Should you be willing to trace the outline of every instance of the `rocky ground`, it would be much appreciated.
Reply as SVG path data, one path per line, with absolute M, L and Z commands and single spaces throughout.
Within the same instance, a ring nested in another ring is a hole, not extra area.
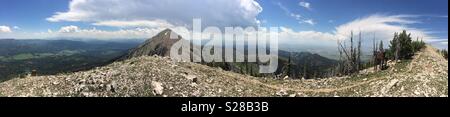
M 399 97 L 408 96 L 431 97 L 448 97 L 448 62 L 437 53 L 435 49 L 431 47 L 427 47 L 417 54 L 412 60 L 402 61 L 399 63 L 392 62 L 390 69 L 374 73 L 368 70 L 358 75 L 335 78 L 320 79 L 312 80 L 276 80 L 272 78 L 257 78 L 226 71 L 220 69 L 194 63 L 182 63 L 174 62 L 167 58 L 152 56 L 134 58 L 126 61 L 118 62 L 102 67 L 87 71 L 59 75 L 18 78 L 8 81 L 0 83 L 0 96 L 16 96 L 73 97 L 132 97 L 141 96 L 184 97 L 225 97 L 242 96 L 249 97 L 260 96 L 310 97 L 308 96 L 321 97 L 355 96 L 372 97 L 386 96 Z
M 278 87 L 285 87 L 285 91 L 290 91 L 297 96 L 332 96 L 339 97 L 337 96 L 376 97 L 448 97 L 448 61 L 438 54 L 435 49 L 430 46 L 428 46 L 415 55 L 412 60 L 406 60 L 398 62 L 389 62 L 390 68 L 383 71 L 373 72 L 373 69 L 368 69 L 363 71 L 358 75 L 339 78 L 331 78 L 319 80 L 288 81 Z

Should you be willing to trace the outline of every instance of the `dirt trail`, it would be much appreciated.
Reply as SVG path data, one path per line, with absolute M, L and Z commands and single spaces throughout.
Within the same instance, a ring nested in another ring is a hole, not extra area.
M 426 48 L 422 49 L 417 55 L 413 57 L 412 63 L 418 62 L 422 60 L 420 58 L 423 56 L 427 57 L 431 57 L 435 60 L 439 62 L 443 62 L 446 61 L 438 52 L 437 54 L 437 50 L 434 48 L 428 45 L 427 44 Z M 415 66 L 414 64 L 410 64 L 409 66 L 408 64 L 408 72 L 411 72 Z M 428 70 L 429 72 L 433 72 L 429 70 L 431 69 L 422 69 L 424 70 Z M 426 66 L 421 66 L 424 67 Z
M 338 91 L 344 90 L 352 88 L 366 84 L 382 79 L 384 78 L 374 78 L 366 81 L 360 82 L 359 82 L 355 84 L 347 86 L 336 88 L 331 88 L 315 89 L 295 89 L 291 91 L 302 92 L 307 92 L 324 93 L 328 93 Z
M 266 87 L 278 90 L 284 90 L 298 92 L 305 92 L 322 93 L 327 93 L 344 90 L 352 88 L 366 84 L 370 83 L 371 82 L 379 80 L 385 78 L 383 77 L 379 78 L 375 78 L 361 82 L 359 82 L 355 84 L 352 85 L 335 88 L 323 88 L 311 89 L 293 88 L 284 87 L 276 85 L 267 84 L 259 81 L 258 80 L 242 78 L 239 80 L 243 81 L 248 82 L 255 84 L 258 84 Z

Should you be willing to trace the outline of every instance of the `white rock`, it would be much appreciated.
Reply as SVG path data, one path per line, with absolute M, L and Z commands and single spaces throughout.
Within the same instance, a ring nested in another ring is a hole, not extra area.
M 276 95 L 281 96 L 286 96 L 288 94 L 286 90 L 282 89 L 280 91 L 276 92 Z
M 185 79 L 186 77 L 187 79 L 195 82 L 194 80 L 197 80 L 197 76 L 193 75 L 185 75 Z
M 116 89 L 115 84 L 108 84 L 110 85 L 106 85 L 106 90 L 108 91 L 115 92 L 115 87 Z
M 289 97 L 296 97 L 296 94 L 290 94 Z
M 190 86 L 195 87 L 197 87 L 197 84 L 195 83 L 191 83 Z
M 163 94 L 163 89 L 164 89 L 162 85 L 163 85 L 163 84 L 159 82 L 153 81 L 151 84 L 153 88 L 153 92 L 155 95 L 159 95 Z
M 387 93 L 392 87 L 396 86 L 396 84 L 400 81 L 396 79 L 394 79 L 392 80 L 384 87 L 383 88 L 381 91 L 383 94 Z

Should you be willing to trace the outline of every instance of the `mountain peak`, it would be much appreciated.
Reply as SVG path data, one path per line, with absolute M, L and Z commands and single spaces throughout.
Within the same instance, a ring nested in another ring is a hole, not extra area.
M 142 56 L 150 56 L 154 55 L 163 56 L 169 56 L 170 54 L 170 49 L 172 46 L 174 44 L 180 40 L 182 39 L 182 37 L 178 35 L 177 38 L 175 38 L 171 37 L 171 33 L 175 33 L 170 29 L 165 29 L 156 35 L 151 38 L 146 40 L 144 43 L 133 49 L 124 57 L 120 58 L 123 59 L 127 59 Z
M 160 32 L 160 33 L 171 32 L 173 31 L 169 28 L 166 28 L 166 29 Z

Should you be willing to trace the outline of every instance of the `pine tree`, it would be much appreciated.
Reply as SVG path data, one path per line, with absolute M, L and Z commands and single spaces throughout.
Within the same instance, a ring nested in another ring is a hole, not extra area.
M 395 33 L 394 38 L 391 42 L 390 47 L 390 54 L 391 52 L 394 56 L 395 61 L 396 60 L 405 59 L 411 58 L 414 53 L 412 46 L 412 41 L 411 34 L 407 34 L 405 29 L 402 33 Z
M 446 59 L 448 60 L 448 51 L 444 49 L 440 51 L 441 55 Z M 438 51 L 439 51 L 439 50 L 438 49 Z
M 420 40 L 419 42 L 419 37 L 417 37 L 416 41 L 413 41 L 411 45 L 412 46 L 412 50 L 414 53 L 419 51 L 423 48 L 425 47 L 425 42 L 424 44 L 423 40 Z
M 411 45 L 412 41 L 411 34 L 407 34 L 405 30 L 399 35 L 399 40 L 401 45 L 400 50 L 400 57 L 401 59 L 405 59 L 410 58 L 413 54 L 412 48 Z

